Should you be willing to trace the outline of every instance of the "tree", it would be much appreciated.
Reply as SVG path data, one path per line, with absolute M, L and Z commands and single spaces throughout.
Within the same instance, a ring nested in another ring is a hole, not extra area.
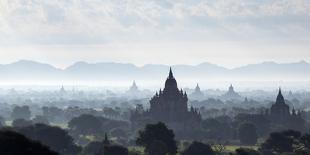
M 215 152 L 213 151 L 211 146 L 210 145 L 199 142 L 194 141 L 187 149 L 186 148 L 182 154 L 183 155 L 215 155 Z
M 16 106 L 15 108 L 14 106 L 13 112 L 12 110 L 11 116 L 13 120 L 18 119 L 22 119 L 29 120 L 31 116 L 31 112 L 28 106 Z
M 147 155 L 166 155 L 168 151 L 168 149 L 164 142 L 157 140 L 155 140 L 149 145 L 148 150 L 149 154 Z
M 43 144 L 48 146 L 53 150 L 57 152 L 62 155 L 69 155 L 76 154 L 80 151 L 80 147 L 76 146 L 73 141 L 72 137 L 64 130 L 58 127 L 54 127 L 43 124 L 36 124 L 34 125 L 17 129 L 17 131 L 23 134 L 29 138 L 35 140 L 39 141 Z
M 58 155 L 56 152 L 52 151 L 46 146 L 36 141 L 31 140 L 27 138 L 23 135 L 16 132 L 7 130 L 8 131 L 2 130 L 0 132 L 0 154 L 5 155 Z
M 89 155 L 87 154 L 94 155 L 101 155 L 103 154 L 104 146 L 109 146 L 111 143 L 109 139 L 108 138 L 107 134 L 105 132 L 105 136 L 103 141 L 99 142 L 97 141 L 91 142 L 85 146 L 82 152 L 84 152 L 81 154 L 84 154 Z
M 295 154 L 310 155 L 310 135 L 306 133 L 307 134 L 302 135 L 301 132 L 292 130 L 287 130 L 287 131 L 271 133 L 267 140 L 263 143 L 259 149 L 263 154 Z
M 128 155 L 128 149 L 122 146 L 116 145 L 106 145 L 108 146 L 104 146 L 104 149 L 103 154 L 106 155 Z
M 110 133 L 113 137 L 122 138 L 127 138 L 127 133 L 124 129 L 120 128 L 115 128 L 111 130 Z
M 233 132 L 230 124 L 231 124 L 230 122 L 222 121 L 221 122 L 219 118 L 210 118 L 202 121 L 202 126 L 207 132 L 207 138 L 210 139 L 220 140 L 227 139 L 231 138 Z
M 260 150 L 262 152 L 266 154 L 269 153 L 279 154 L 290 153 L 294 152 L 294 146 L 299 146 L 299 140 L 301 136 L 301 133 L 297 131 L 289 130 L 288 131 L 278 132 L 271 133 L 267 140 L 261 145 Z
M 239 139 L 242 144 L 248 145 L 252 145 L 256 144 L 257 140 L 257 136 L 256 129 L 255 125 L 251 123 L 244 123 L 242 124 L 241 124 L 238 130 Z
M 238 114 L 234 119 L 236 124 L 239 125 L 245 122 L 253 123 L 257 128 L 256 127 L 258 136 L 260 137 L 264 136 L 268 136 L 267 134 L 269 133 L 270 129 L 270 120 L 267 119 L 265 115 L 261 115 L 259 114 L 255 115 L 251 114 L 247 114 L 241 113 L 243 114 Z
M 259 155 L 261 154 L 257 151 L 252 149 L 244 148 L 240 148 L 236 149 L 236 155 Z
M 0 128 L 6 125 L 5 120 L 1 115 L 0 118 Z
M 93 135 L 101 132 L 102 124 L 100 120 L 96 117 L 92 115 L 87 114 L 83 114 L 78 117 L 73 118 L 68 124 L 69 127 L 71 132 L 75 135 Z
M 65 114 L 64 110 L 61 109 L 56 107 L 42 107 L 43 115 L 43 116 L 47 118 L 49 122 L 63 123 L 64 122 L 68 120 L 65 118 Z
M 12 124 L 13 127 L 22 127 L 31 126 L 33 124 L 32 121 L 23 119 L 17 119 L 13 121 Z
M 91 142 L 86 146 L 84 148 L 82 152 L 84 152 L 81 154 L 85 154 L 98 155 L 102 155 L 104 147 L 103 143 L 102 142 L 94 141 L 96 142 Z
M 145 153 L 149 155 L 153 154 L 152 150 L 157 150 L 153 147 L 158 147 L 157 149 L 161 149 L 166 148 L 165 154 L 175 155 L 177 153 L 177 149 L 176 142 L 174 138 L 175 136 L 173 132 L 173 130 L 168 129 L 164 123 L 158 122 L 160 123 L 154 124 L 147 124 L 144 130 L 140 131 L 139 130 L 139 135 L 137 139 L 136 140 L 137 145 L 144 146 L 145 148 Z M 159 143 L 163 145 L 156 145 L 154 144 L 159 144 Z
M 48 120 L 45 116 L 39 115 L 37 115 L 32 121 L 34 122 L 32 123 L 39 124 L 44 124 L 49 125 L 49 121 Z

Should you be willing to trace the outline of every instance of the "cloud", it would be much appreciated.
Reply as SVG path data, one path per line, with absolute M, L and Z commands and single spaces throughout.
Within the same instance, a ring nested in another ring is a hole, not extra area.
M 55 0 L 51 1 L 41 0 L 1 0 L 0 5 L 0 41 L 5 44 L 104 44 L 108 42 L 149 41 L 159 41 L 163 36 L 165 41 L 174 40 L 186 41 L 188 38 L 196 40 L 212 40 L 215 35 L 220 40 L 242 40 L 266 38 L 276 39 L 280 39 L 284 36 L 309 40 L 310 14 L 310 1 L 306 0 L 255 0 L 251 1 L 245 0 L 117 0 Z

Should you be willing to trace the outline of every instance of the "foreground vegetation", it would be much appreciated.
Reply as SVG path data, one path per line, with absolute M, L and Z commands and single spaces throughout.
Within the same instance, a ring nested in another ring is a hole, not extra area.
M 83 147 L 76 145 L 70 135 L 64 130 L 60 128 L 42 124 L 38 124 L 21 127 L 5 127 L 0 130 L 0 154 L 30 154 L 34 155 L 38 154 L 55 155 L 59 154 L 60 155 L 223 155 L 227 154 L 234 155 L 281 155 L 285 154 L 298 155 L 310 155 L 310 134 L 303 134 L 297 131 L 289 130 L 271 133 L 270 135 L 261 145 L 253 146 L 224 145 L 220 144 L 212 144 L 196 141 L 190 142 L 188 141 L 176 142 L 173 130 L 167 128 L 164 123 L 159 123 L 146 125 L 144 129 L 139 131 L 136 139 L 135 140 L 135 146 L 123 146 L 114 142 L 105 135 L 102 141 L 94 141 Z

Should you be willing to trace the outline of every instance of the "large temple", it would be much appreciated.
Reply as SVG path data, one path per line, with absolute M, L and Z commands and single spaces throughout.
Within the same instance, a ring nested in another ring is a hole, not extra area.
M 178 90 L 177 82 L 173 75 L 171 68 L 170 69 L 169 75 L 165 83 L 165 88 L 154 95 L 150 101 L 150 103 L 149 116 L 154 119 L 158 121 L 161 121 L 167 123 L 177 123 L 189 121 L 194 120 L 192 119 L 197 120 L 201 119 L 199 113 L 194 108 L 190 108 L 190 110 L 188 110 L 188 100 L 187 93 L 182 90 L 183 89 Z
M 170 69 L 169 75 L 165 83 L 165 88 L 156 93 L 150 100 L 150 108 L 146 111 L 141 114 L 140 115 L 136 113 L 132 114 L 132 121 L 141 120 L 137 117 L 144 118 L 149 118 L 151 122 L 163 122 L 169 126 L 167 127 L 173 128 L 177 134 L 180 131 L 184 132 L 188 129 L 190 129 L 192 125 L 198 126 L 201 121 L 201 116 L 199 112 L 195 109 L 193 107 L 189 108 L 188 105 L 188 100 L 187 93 L 182 90 L 178 88 L 176 79 L 174 78 L 172 70 Z

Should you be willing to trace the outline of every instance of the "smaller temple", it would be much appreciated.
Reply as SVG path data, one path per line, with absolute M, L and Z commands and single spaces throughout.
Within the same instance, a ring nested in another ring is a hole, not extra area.
M 132 85 L 129 89 L 130 92 L 137 92 L 138 90 L 138 88 L 135 81 L 134 80 Z
M 286 104 L 284 98 L 282 94 L 281 89 L 279 89 L 279 92 L 277 97 L 276 100 L 275 104 L 272 105 L 270 111 L 271 118 L 272 117 L 276 119 L 280 119 L 290 116 L 289 106 Z
M 59 93 L 63 95 L 64 94 L 66 94 L 66 91 L 63 85 L 62 86 L 59 91 Z
M 126 93 L 128 95 L 132 97 L 137 97 L 141 95 L 141 92 L 138 87 L 135 81 L 134 80 L 132 84 Z
M 246 96 L 243 102 L 243 104 L 249 104 L 249 101 L 247 97 Z
M 200 86 L 199 88 L 198 82 L 196 86 L 196 87 L 193 93 L 191 94 L 190 94 L 189 98 L 195 100 L 202 100 L 204 96 L 204 95 L 201 91 Z
M 295 99 L 295 96 L 292 91 L 289 91 L 287 98 L 290 99 Z
M 237 92 L 236 93 L 232 84 L 231 84 L 228 90 L 229 91 L 224 94 L 225 95 L 220 96 L 225 99 L 240 99 L 241 97 Z
M 302 117 L 301 116 L 301 111 L 296 111 L 294 107 L 291 112 L 288 103 L 287 105 L 282 92 L 280 88 L 277 96 L 276 101 L 271 107 L 270 110 L 267 110 L 264 115 L 269 119 L 272 123 L 277 124 L 282 126 L 282 128 L 294 129 L 298 130 L 302 129 L 304 125 L 304 121 Z

